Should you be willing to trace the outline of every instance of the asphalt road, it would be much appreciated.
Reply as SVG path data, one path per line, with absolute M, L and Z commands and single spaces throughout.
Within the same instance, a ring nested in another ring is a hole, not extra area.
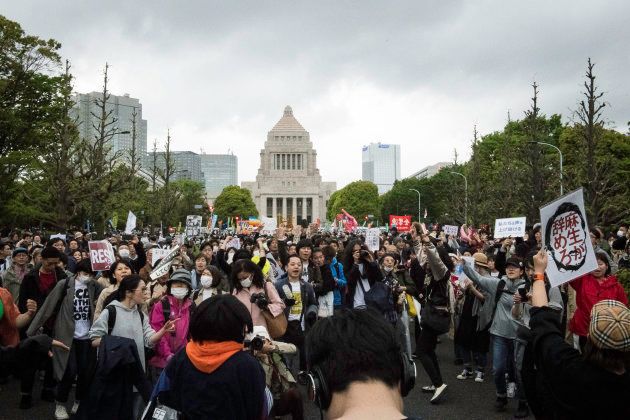
M 417 364 L 418 375 L 416 386 L 405 399 L 405 414 L 419 416 L 426 420 L 449 419 L 476 420 L 511 419 L 516 408 L 517 401 L 510 400 L 507 411 L 503 413 L 496 413 L 493 408 L 494 400 L 494 386 L 489 367 L 485 383 L 476 383 L 473 379 L 463 380 L 457 380 L 456 376 L 461 370 L 461 366 L 455 366 L 453 362 L 453 345 L 451 340 L 443 336 L 442 343 L 438 345 L 438 354 L 444 379 L 448 386 L 445 396 L 439 405 L 433 405 L 429 403 L 431 394 L 423 394 L 419 388 L 430 383 L 419 362 Z M 28 420 L 53 419 L 54 403 L 43 402 L 34 397 L 34 407 L 29 410 L 18 410 L 19 383 L 12 379 L 7 385 L 0 385 L 0 420 Z M 320 419 L 318 407 L 309 402 L 305 402 L 306 419 Z M 38 397 L 41 384 L 37 383 L 34 396 Z

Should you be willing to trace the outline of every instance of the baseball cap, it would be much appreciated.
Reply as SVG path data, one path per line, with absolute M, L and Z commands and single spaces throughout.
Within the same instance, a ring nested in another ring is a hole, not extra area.
M 513 266 L 522 269 L 523 267 L 523 263 L 521 259 L 516 257 L 512 257 L 508 259 L 507 260 L 505 266 Z

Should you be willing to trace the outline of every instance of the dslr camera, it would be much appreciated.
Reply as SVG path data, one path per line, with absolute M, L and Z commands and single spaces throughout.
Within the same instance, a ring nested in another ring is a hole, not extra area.
M 250 299 L 250 303 L 253 303 L 259 306 L 259 308 L 264 309 L 268 307 L 269 302 L 267 298 L 263 292 L 259 292 L 261 293 L 256 293 L 251 295 Z
M 262 350 L 264 343 L 264 337 L 259 336 L 255 336 L 250 340 L 244 340 L 244 348 L 253 351 L 258 351 Z

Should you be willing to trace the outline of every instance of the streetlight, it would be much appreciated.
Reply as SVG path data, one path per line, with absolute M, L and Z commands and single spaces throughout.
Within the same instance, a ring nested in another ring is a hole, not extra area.
M 563 194 L 563 155 L 560 149 L 556 146 L 552 144 L 544 142 L 534 141 L 530 141 L 527 143 L 535 143 L 548 146 L 553 148 L 558 151 L 560 159 L 560 178 L 559 176 L 560 182 L 560 196 L 564 195 Z
M 465 182 L 465 222 L 467 225 L 468 221 L 467 217 L 468 197 L 468 188 L 467 177 L 461 173 L 452 171 L 449 171 L 449 173 L 457 175 L 463 177 Z
M 421 196 L 419 191 L 415 189 L 408 189 L 415 192 L 418 194 L 418 222 L 421 222 Z

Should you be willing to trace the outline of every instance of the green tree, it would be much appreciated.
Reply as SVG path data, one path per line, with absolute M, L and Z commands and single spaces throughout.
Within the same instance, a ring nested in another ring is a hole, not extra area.
M 243 217 L 258 216 L 258 212 L 252 198 L 250 191 L 235 185 L 225 187 L 216 199 L 214 203 L 214 213 L 223 218 L 238 216 Z
M 340 213 L 342 208 L 357 219 L 358 222 L 362 221 L 365 216 L 370 215 L 379 215 L 381 209 L 377 186 L 373 183 L 369 181 L 356 181 L 347 185 L 333 194 L 329 200 L 327 214 L 330 220 L 334 220 L 335 216 Z

